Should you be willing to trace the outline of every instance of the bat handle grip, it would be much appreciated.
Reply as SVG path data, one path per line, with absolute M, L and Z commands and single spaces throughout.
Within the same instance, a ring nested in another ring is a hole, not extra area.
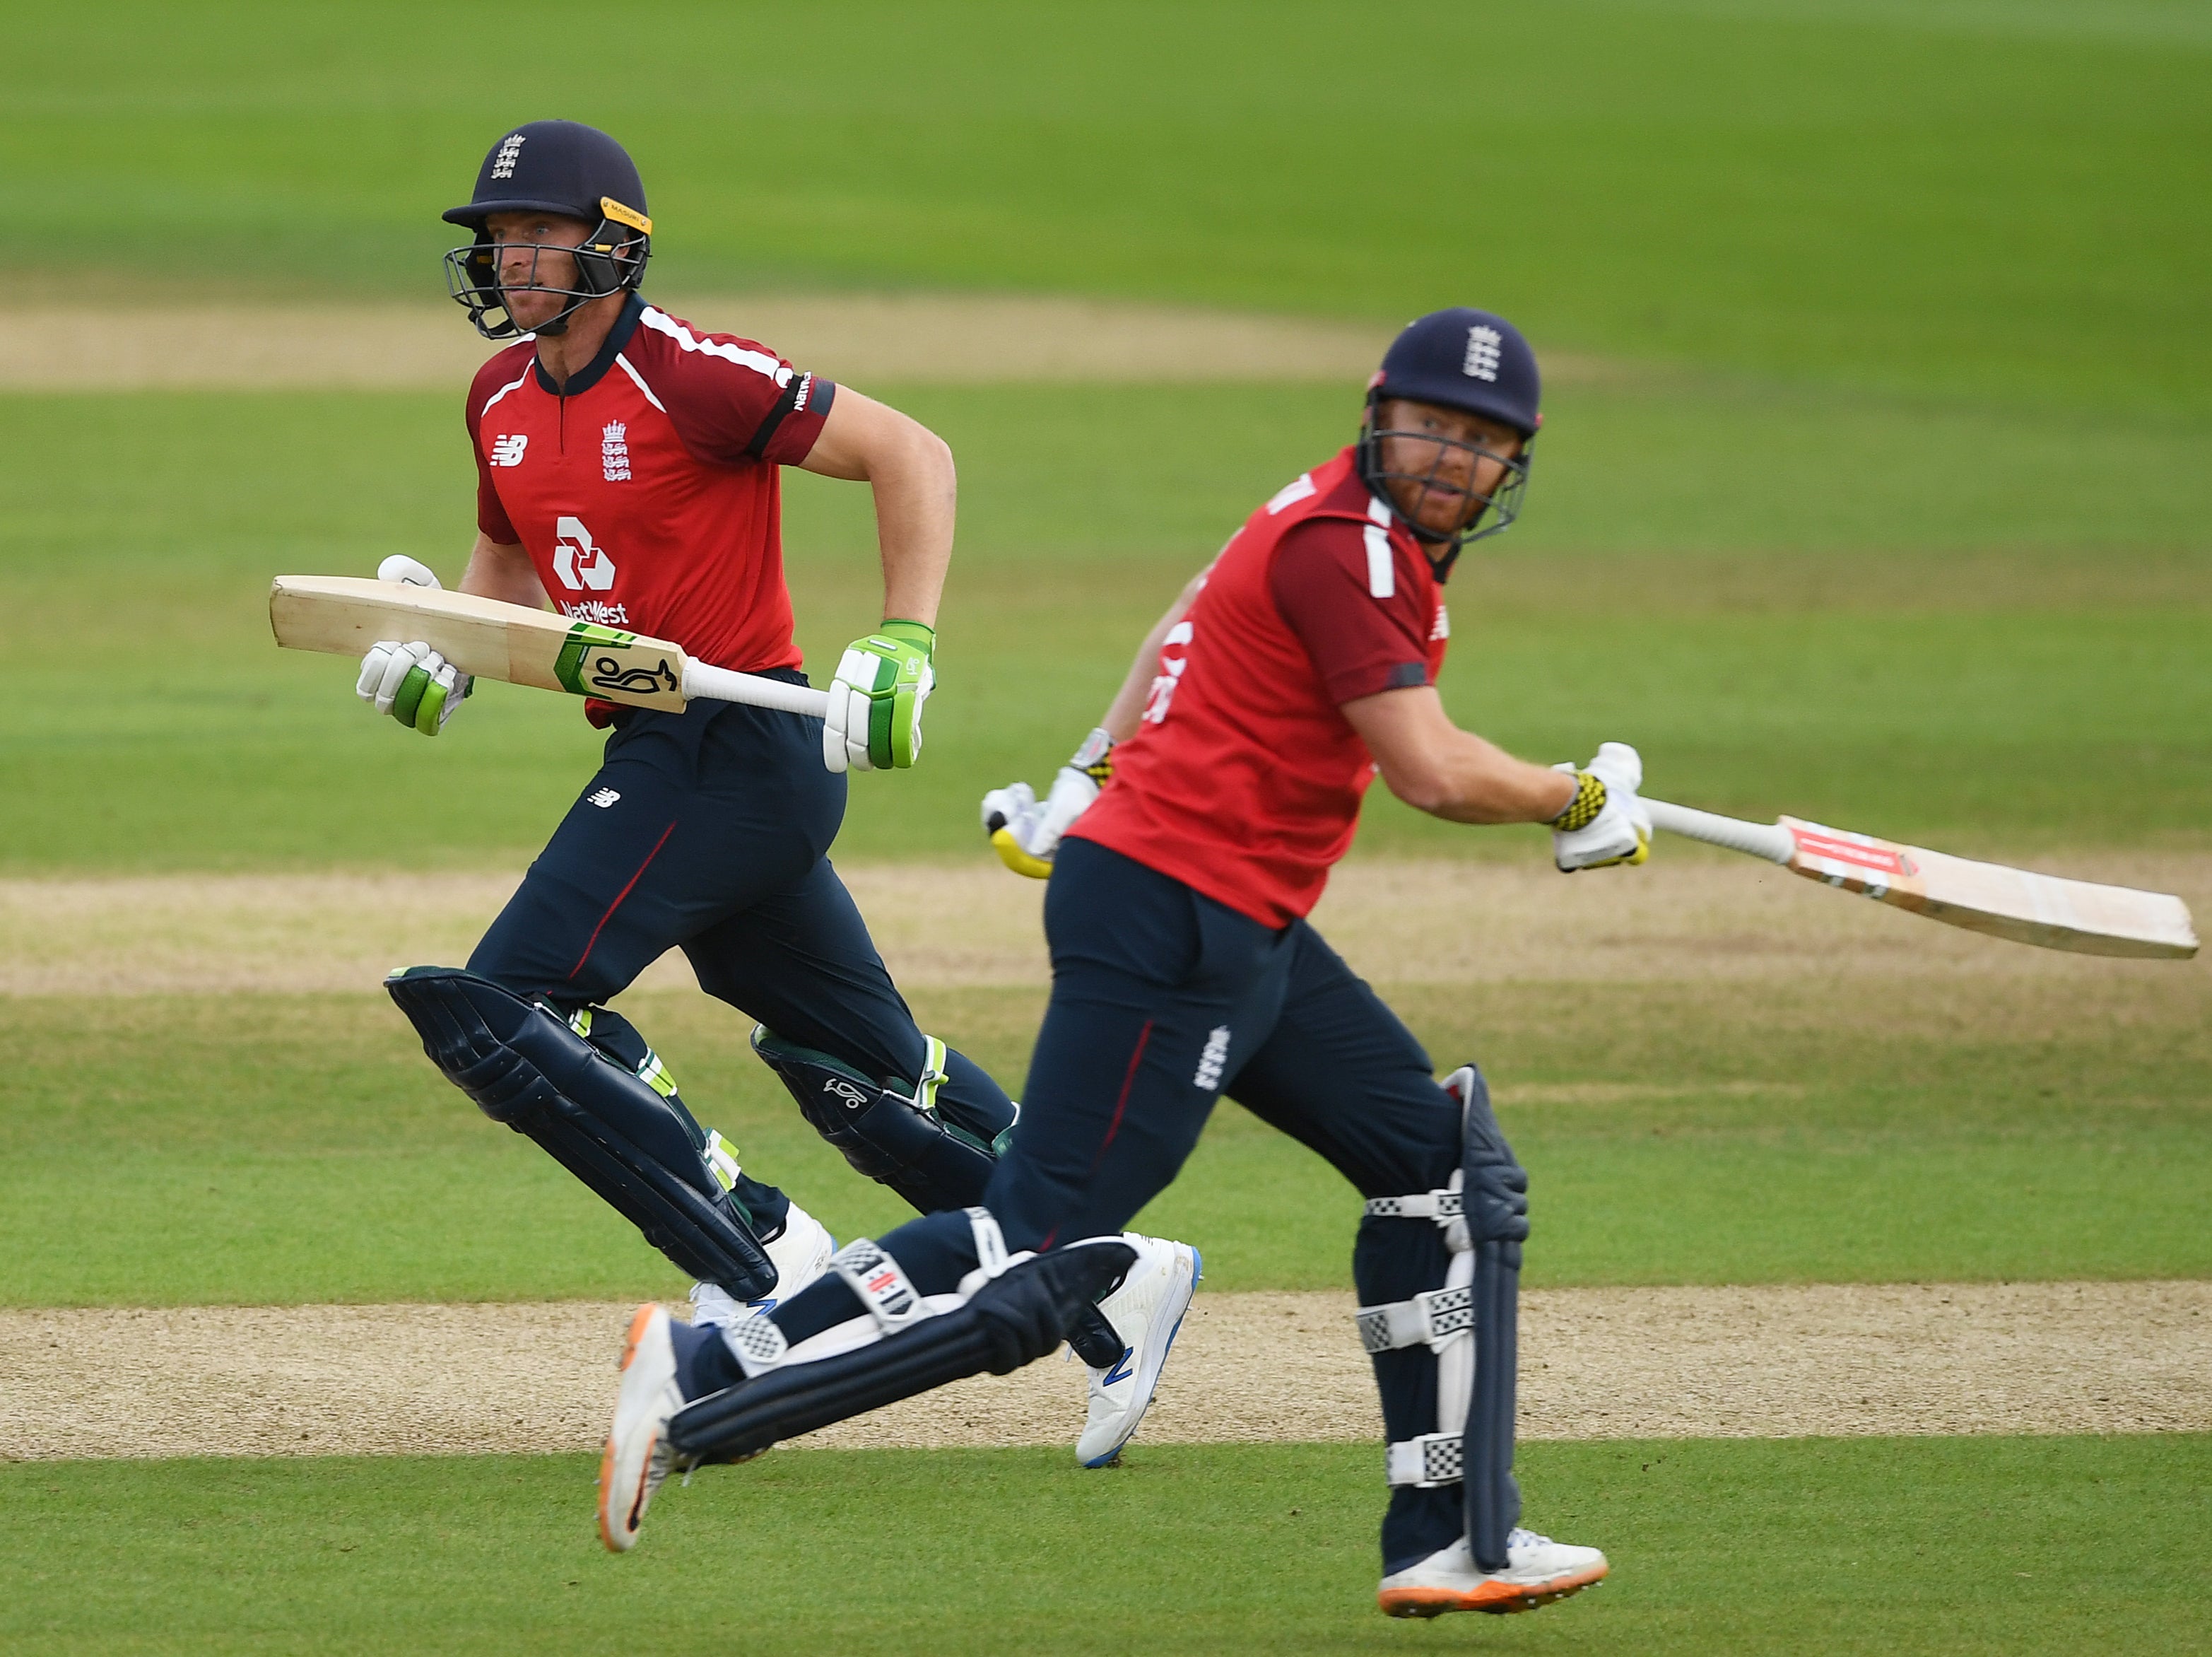
M 1782 824 L 1763 825 L 1643 797 L 1642 801 L 1656 828 L 1785 865 L 1790 862 L 1796 849 L 1795 836 Z
M 684 664 L 682 690 L 686 700 L 702 698 L 736 703 L 820 718 L 827 716 L 828 694 L 821 690 L 687 660 Z

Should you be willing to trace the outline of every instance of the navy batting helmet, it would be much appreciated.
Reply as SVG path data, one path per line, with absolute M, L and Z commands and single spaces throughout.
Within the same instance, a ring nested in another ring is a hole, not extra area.
M 594 298 L 639 286 L 649 255 L 651 223 L 641 180 L 629 154 L 612 137 L 587 125 L 559 119 L 530 122 L 508 132 L 486 154 L 471 201 L 442 214 L 447 222 L 474 228 L 475 241 L 446 255 L 449 291 L 486 338 L 506 338 L 520 332 L 507 313 L 498 274 L 499 253 L 485 225 L 489 215 L 504 211 L 550 211 L 593 226 L 580 247 L 528 243 L 534 254 L 528 280 L 509 284 L 513 290 L 556 293 L 571 302 L 537 331 L 553 334 L 564 331 L 568 315 Z M 574 286 L 560 286 L 538 281 L 537 264 L 549 252 L 574 259 Z
M 1433 312 L 1408 324 L 1392 344 L 1370 384 L 1358 448 L 1359 469 L 1370 489 L 1422 541 L 1457 550 L 1466 542 L 1503 532 L 1517 518 L 1528 481 L 1534 436 L 1540 425 L 1540 376 L 1532 348 L 1513 324 L 1492 313 L 1461 307 Z M 1516 451 L 1510 454 L 1425 433 L 1380 429 L 1378 409 L 1390 399 L 1404 399 L 1462 411 L 1504 424 L 1521 435 Z M 1430 528 L 1402 509 L 1389 483 L 1409 484 L 1423 495 L 1431 491 L 1462 496 L 1469 509 L 1456 532 L 1444 533 Z M 1504 476 L 1486 495 L 1456 487 L 1449 479 L 1465 463 L 1454 461 L 1454 451 L 1504 464 Z M 1383 438 L 1419 438 L 1431 462 L 1420 472 L 1392 471 L 1384 460 Z

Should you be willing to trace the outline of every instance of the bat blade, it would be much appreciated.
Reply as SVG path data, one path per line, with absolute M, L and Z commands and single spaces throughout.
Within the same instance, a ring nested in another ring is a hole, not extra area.
M 2109 956 L 2185 959 L 2199 948 L 2189 910 L 2181 899 L 2167 894 L 2067 879 L 1959 857 L 1784 816 L 1780 823 L 1794 842 L 1787 864 L 1793 873 L 1966 929 L 2044 947 Z
M 380 640 L 422 641 L 472 675 L 666 711 L 684 709 L 684 653 L 673 643 L 477 596 L 356 577 L 280 576 L 271 582 L 270 619 L 277 643 L 287 648 L 359 657 Z

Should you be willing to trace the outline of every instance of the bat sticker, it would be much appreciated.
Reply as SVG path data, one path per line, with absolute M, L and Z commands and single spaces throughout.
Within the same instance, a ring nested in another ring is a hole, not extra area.
M 610 693 L 642 693 L 681 690 L 681 681 L 664 660 L 649 666 L 623 667 L 618 658 L 607 656 L 594 661 L 589 682 L 593 689 Z

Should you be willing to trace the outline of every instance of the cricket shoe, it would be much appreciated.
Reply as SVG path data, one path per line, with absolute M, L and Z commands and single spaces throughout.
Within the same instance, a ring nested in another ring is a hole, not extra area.
M 1120 1287 L 1097 1306 L 1123 1343 L 1118 1362 L 1106 1368 L 1090 1368 L 1087 1421 L 1076 1448 L 1079 1461 L 1088 1469 L 1109 1465 L 1134 1434 L 1157 1390 L 1160 1374 L 1193 1296 L 1202 1265 L 1198 1250 L 1186 1244 L 1125 1232 L 1121 1240 L 1137 1251 L 1138 1258 Z
M 716 1282 L 700 1282 L 690 1290 L 694 1325 L 723 1327 L 765 1313 L 799 1292 L 826 1271 L 836 1248 L 836 1240 L 818 1221 L 793 1201 L 783 1228 L 763 1247 L 779 1274 L 768 1295 L 751 1301 L 738 1301 Z
M 1456 1611 L 1504 1614 L 1529 1611 L 1574 1593 L 1602 1580 L 1608 1572 L 1608 1563 L 1599 1550 L 1562 1544 L 1517 1526 L 1508 1534 L 1508 1566 L 1498 1572 L 1486 1573 L 1475 1563 L 1465 1537 L 1413 1565 L 1382 1578 L 1378 1594 L 1379 1608 L 1392 1617 L 1426 1618 Z
M 634 1546 L 647 1508 L 666 1476 L 672 1459 L 665 1431 L 670 1418 L 685 1402 L 678 1385 L 677 1356 L 667 1310 L 655 1302 L 641 1307 L 630 1323 L 621 1362 L 622 1375 L 612 1424 L 604 1449 L 599 1482 L 598 1517 L 601 1538 L 608 1550 L 621 1553 Z

